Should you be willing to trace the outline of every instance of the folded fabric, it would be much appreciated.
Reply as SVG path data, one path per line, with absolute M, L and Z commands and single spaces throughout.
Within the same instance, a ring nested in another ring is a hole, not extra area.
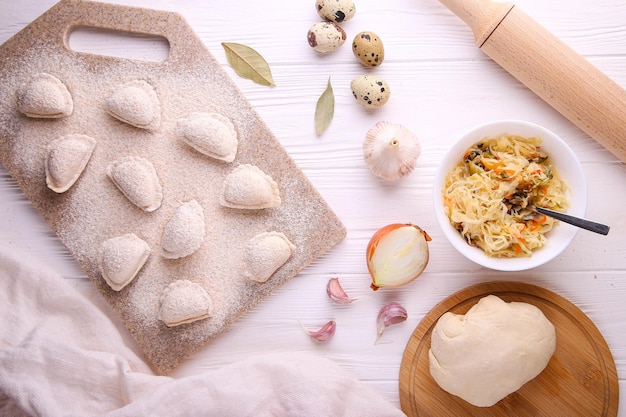
M 360 416 L 393 417 L 405 415 L 373 390 L 352 376 L 332 361 L 306 353 L 269 354 L 256 356 L 218 369 L 179 379 L 155 375 L 141 357 L 125 344 L 121 333 L 105 314 L 58 275 L 22 261 L 8 249 L 0 246 L 0 347 L 0 416 L 176 416 Z

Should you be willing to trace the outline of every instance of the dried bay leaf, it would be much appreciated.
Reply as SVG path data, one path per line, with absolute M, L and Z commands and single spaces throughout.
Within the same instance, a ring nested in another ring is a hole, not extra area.
M 275 86 L 270 67 L 264 58 L 257 52 L 253 49 L 243 44 L 228 42 L 223 42 L 222 45 L 226 53 L 227 60 L 235 71 L 243 78 L 251 80 L 258 84 L 268 86 Z
M 317 102 L 315 114 L 315 128 L 318 136 L 322 134 L 328 127 L 334 115 L 335 100 L 330 79 L 329 77 L 326 89 L 319 98 Z

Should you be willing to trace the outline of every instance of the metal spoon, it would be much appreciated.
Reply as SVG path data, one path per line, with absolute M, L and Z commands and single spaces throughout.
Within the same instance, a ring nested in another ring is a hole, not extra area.
M 535 207 L 536 211 L 564 222 L 587 230 L 604 235 L 606 235 L 609 233 L 610 227 L 606 225 L 585 219 L 568 215 L 563 213 L 540 207 Z

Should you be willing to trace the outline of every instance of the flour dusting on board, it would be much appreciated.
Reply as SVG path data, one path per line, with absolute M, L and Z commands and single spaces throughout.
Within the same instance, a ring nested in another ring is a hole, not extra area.
M 107 301 L 116 310 L 158 372 L 166 374 L 272 292 L 346 237 L 344 227 L 233 83 L 180 16 L 172 13 L 76 0 L 64 0 L 0 47 L 0 160 Z M 133 27 L 139 32 L 160 34 L 170 41 L 171 55 L 163 63 L 143 62 L 73 52 L 66 47 L 62 36 L 70 26 L 78 23 L 95 27 Z M 57 193 L 46 186 L 45 158 L 47 145 L 62 136 L 84 134 L 96 140 L 91 157 L 77 180 L 64 193 Z M 16 105 L 16 92 L 35 74 L 48 73 L 64 83 L 73 101 L 72 115 L 61 118 L 34 119 L 21 114 Z M 198 113 L 222 115 L 217 118 L 232 123 L 238 142 L 234 160 L 210 158 L 184 141 L 177 132 L 177 122 Z M 225 207 L 220 202 L 224 181 L 240 165 L 255 166 L 277 185 L 280 203 L 260 210 Z M 150 247 L 149 255 L 134 277 L 117 292 L 106 282 L 98 264 L 102 243 L 110 239 L 131 233 Z M 160 205 L 144 210 L 120 191 L 106 172 L 111 163 L 124 157 L 148 162 L 154 167 L 162 193 Z M 247 278 L 246 249 L 253 236 L 270 232 L 280 233 L 293 244 L 293 252 L 264 283 Z M 170 327 L 159 318 L 164 293 L 172 282 L 187 281 L 200 286 L 210 299 L 210 314 L 196 311 L 181 319 L 183 323 Z M 191 201 L 198 203 L 205 220 L 182 221 L 205 230 L 180 236 L 178 229 L 166 233 L 165 239 L 174 246 L 177 256 L 163 256 L 163 235 L 179 207 Z M 121 89 L 148 87 L 152 90 L 145 95 L 158 111 L 158 115 L 139 112 L 129 100 L 144 100 L 132 91 L 120 99 Z M 111 96 L 120 101 L 111 105 Z

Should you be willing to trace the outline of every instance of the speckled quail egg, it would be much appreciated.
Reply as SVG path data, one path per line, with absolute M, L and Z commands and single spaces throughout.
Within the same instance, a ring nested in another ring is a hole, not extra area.
M 384 57 L 384 46 L 379 36 L 372 32 L 367 31 L 365 32 L 361 32 L 355 36 L 352 45 L 352 50 L 355 56 L 363 65 L 373 67 L 382 64 Z
M 390 96 L 390 88 L 386 81 L 379 77 L 370 75 L 362 75 L 352 80 L 351 87 L 352 92 L 356 100 L 361 104 L 369 108 L 377 108 L 386 104 Z
M 318 14 L 323 18 L 330 21 L 338 23 L 349 20 L 355 15 L 356 9 L 353 0 L 316 0 L 316 9 Z
M 346 38 L 346 33 L 340 26 L 332 22 L 320 22 L 315 24 L 308 30 L 308 42 L 311 47 L 318 52 L 323 53 L 327 53 L 335 50 L 345 42 Z

